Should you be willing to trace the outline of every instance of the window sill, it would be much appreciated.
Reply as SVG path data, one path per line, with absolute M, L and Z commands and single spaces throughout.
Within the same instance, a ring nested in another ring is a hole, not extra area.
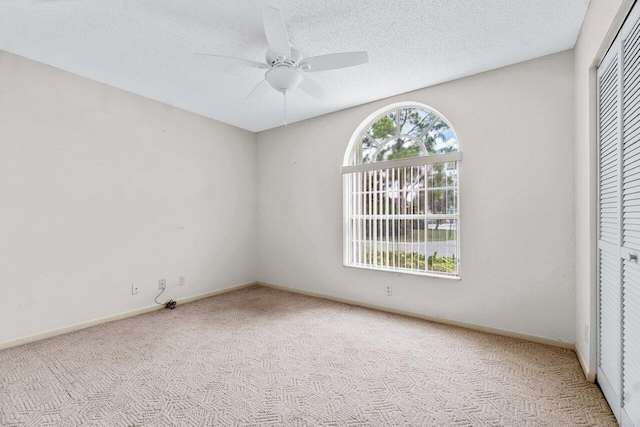
M 410 275 L 426 277 L 430 277 L 449 280 L 460 281 L 462 276 L 456 275 L 458 276 L 442 274 L 425 272 L 420 272 L 408 270 L 398 269 L 391 269 L 375 268 L 355 265 L 343 264 L 344 267 L 366 270 L 383 272 L 397 274 L 405 275 Z

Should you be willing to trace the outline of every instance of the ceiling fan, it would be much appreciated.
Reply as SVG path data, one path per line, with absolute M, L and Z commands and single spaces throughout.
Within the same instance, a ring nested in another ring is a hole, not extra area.
M 263 5 L 262 10 L 264 28 L 269 48 L 266 54 L 264 63 L 251 60 L 203 53 L 196 54 L 210 57 L 219 63 L 232 64 L 266 70 L 265 77 L 249 94 L 247 98 L 256 92 L 260 86 L 267 82 L 276 90 L 282 92 L 285 96 L 285 111 L 286 109 L 286 94 L 298 88 L 316 99 L 325 100 L 326 94 L 323 88 L 316 82 L 308 77 L 306 73 L 337 69 L 364 64 L 368 62 L 367 52 L 358 52 L 338 53 L 309 57 L 305 57 L 296 49 L 292 47 L 283 17 L 279 9 Z

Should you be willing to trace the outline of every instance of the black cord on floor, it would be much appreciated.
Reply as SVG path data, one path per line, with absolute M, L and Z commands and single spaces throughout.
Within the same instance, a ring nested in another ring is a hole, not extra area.
M 173 309 L 175 308 L 177 304 L 175 300 L 171 299 L 168 301 L 164 303 L 161 303 L 157 301 L 157 298 L 164 292 L 165 288 L 163 288 L 160 293 L 156 296 L 155 300 L 156 304 L 165 306 L 165 308 Z

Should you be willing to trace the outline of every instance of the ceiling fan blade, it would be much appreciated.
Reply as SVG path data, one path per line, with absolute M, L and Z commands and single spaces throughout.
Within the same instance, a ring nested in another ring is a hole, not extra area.
M 289 58 L 291 57 L 290 43 L 288 34 L 284 20 L 280 10 L 269 6 L 262 6 L 263 22 L 265 33 L 269 47 L 272 52 L 282 54 Z
M 368 56 L 367 52 L 348 52 L 346 53 L 340 53 L 330 54 L 306 58 L 301 61 L 300 65 L 302 70 L 309 72 L 323 71 L 336 69 L 354 66 L 364 64 L 368 62 Z M 305 69 L 304 64 L 308 64 L 309 69 Z
M 318 83 L 306 76 L 300 83 L 298 87 L 300 89 L 309 95 L 321 101 L 326 101 L 327 97 L 325 90 Z
M 203 56 L 207 56 L 213 58 L 215 62 L 222 64 L 231 65 L 238 65 L 255 68 L 264 69 L 268 69 L 268 66 L 266 64 L 255 61 L 245 59 L 230 57 L 216 55 L 203 53 L 194 53 L 194 55 Z
M 259 83 L 257 84 L 251 92 L 247 95 L 245 99 L 256 97 L 258 93 L 266 92 L 265 91 L 265 89 L 270 86 L 265 78 Z

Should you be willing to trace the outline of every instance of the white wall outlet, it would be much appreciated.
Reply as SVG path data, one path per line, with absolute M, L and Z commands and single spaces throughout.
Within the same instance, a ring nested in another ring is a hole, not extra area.
M 178 284 L 179 286 L 183 286 L 186 285 L 186 277 L 184 276 L 179 276 L 178 279 Z
M 132 295 L 136 295 L 139 294 L 139 289 L 138 284 L 133 283 L 132 286 L 132 290 L 131 288 Z
M 159 279 L 158 284 L 158 289 L 160 289 L 161 290 L 166 288 L 166 279 Z
M 386 288 L 386 294 L 387 296 L 391 296 L 392 294 L 392 287 L 391 285 L 387 285 Z

